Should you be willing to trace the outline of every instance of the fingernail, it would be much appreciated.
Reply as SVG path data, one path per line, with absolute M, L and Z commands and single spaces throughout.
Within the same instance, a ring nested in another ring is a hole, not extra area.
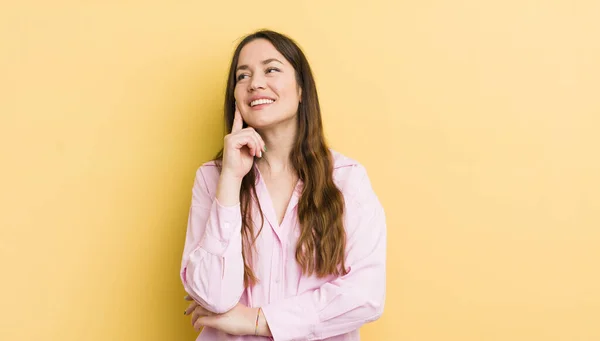
M 266 144 L 263 148 L 264 152 L 268 151 L 267 150 Z
M 186 311 L 185 310 L 183 314 L 186 315 Z

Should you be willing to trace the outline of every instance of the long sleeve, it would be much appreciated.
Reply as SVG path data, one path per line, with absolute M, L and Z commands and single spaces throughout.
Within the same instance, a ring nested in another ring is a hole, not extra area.
M 223 313 L 234 307 L 239 301 L 244 289 L 243 277 L 244 271 L 242 252 L 240 204 L 229 207 L 222 206 L 215 197 L 214 193 L 209 193 L 209 188 L 201 166 L 197 172 L 192 192 L 192 198 L 180 275 L 184 287 L 187 293 L 206 309 L 215 313 Z
M 347 333 L 357 329 L 363 324 L 377 319 L 382 315 L 385 298 L 386 225 L 384 211 L 372 189 L 363 166 L 357 166 L 351 178 L 357 179 L 349 182 L 354 189 L 354 195 L 347 199 L 345 220 L 347 234 L 346 257 L 346 267 L 350 270 L 347 274 L 324 284 L 318 288 L 264 306 L 263 310 L 268 324 L 275 341 L 322 339 Z

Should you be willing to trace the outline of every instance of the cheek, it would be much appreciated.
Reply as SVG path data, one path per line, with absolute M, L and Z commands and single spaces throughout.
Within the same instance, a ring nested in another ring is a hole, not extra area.
M 237 102 L 240 103 L 242 102 L 242 104 L 245 100 L 243 96 L 244 93 L 241 88 L 236 86 L 236 87 L 234 90 L 234 97 Z
M 271 88 L 286 102 L 296 102 L 298 99 L 298 93 L 297 86 L 295 82 L 290 82 L 289 80 L 285 80 L 280 82 L 274 83 Z

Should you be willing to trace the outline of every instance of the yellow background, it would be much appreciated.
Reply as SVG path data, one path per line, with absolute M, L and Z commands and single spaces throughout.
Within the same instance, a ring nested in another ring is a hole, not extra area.
M 221 110 L 227 66 L 236 42 L 243 35 L 264 26 L 290 35 L 301 44 L 313 65 L 321 98 L 327 135 L 332 147 L 364 163 L 389 217 L 388 292 L 384 317 L 362 329 L 363 340 L 465 341 L 600 340 L 600 1 L 446 1 L 436 0 L 418 1 L 58 1 L 6 1 L 0 7 L 0 270 L 0 340 L 194 340 L 178 275 L 194 169 L 215 154 L 221 143 Z

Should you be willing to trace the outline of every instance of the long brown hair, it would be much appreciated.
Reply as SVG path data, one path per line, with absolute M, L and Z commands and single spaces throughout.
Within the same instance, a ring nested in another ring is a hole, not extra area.
M 266 39 L 282 54 L 295 70 L 297 84 L 302 90 L 302 98 L 297 111 L 298 128 L 296 141 L 290 155 L 290 160 L 299 178 L 303 183 L 303 188 L 297 209 L 301 231 L 296 247 L 296 259 L 305 275 L 309 276 L 315 274 L 319 277 L 330 275 L 343 275 L 347 273 L 345 266 L 345 256 L 346 234 L 343 224 L 344 208 L 344 200 L 340 191 L 335 185 L 333 179 L 333 159 L 324 137 L 320 107 L 315 82 L 307 59 L 297 44 L 287 36 L 268 30 L 261 30 L 247 36 L 238 44 L 231 62 L 227 83 L 224 106 L 224 113 L 227 133 L 231 131 L 235 112 L 235 103 L 234 92 L 236 84 L 235 74 L 241 50 L 247 44 L 256 39 Z M 263 211 L 258 202 L 255 185 L 257 177 L 255 166 L 243 179 L 240 192 L 240 199 L 242 215 L 242 253 L 244 260 L 244 282 L 247 287 L 256 283 L 257 279 L 251 267 L 254 244 L 264 225 Z M 256 203 L 261 214 L 261 227 L 258 233 L 254 233 L 251 212 L 252 202 Z M 221 149 L 215 160 L 220 167 L 223 154 Z

